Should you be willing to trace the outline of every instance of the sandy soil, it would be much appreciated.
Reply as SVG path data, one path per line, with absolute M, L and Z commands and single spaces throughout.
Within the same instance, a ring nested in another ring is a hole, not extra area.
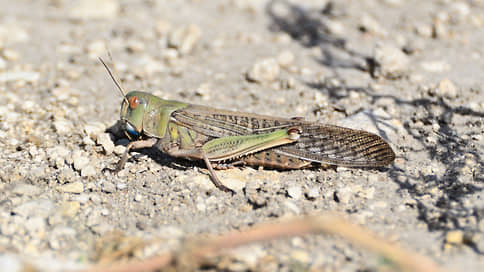
M 350 220 L 404 247 L 429 257 L 451 271 L 480 271 L 484 266 L 484 182 L 483 134 L 484 100 L 484 1 L 416 1 L 412 0 L 324 1 L 194 1 L 133 1 L 1 0 L 0 5 L 0 160 L 0 266 L 13 272 L 28 263 L 47 271 L 83 266 L 103 260 L 112 244 L 140 240 L 157 242 L 132 252 L 137 257 L 147 257 L 178 248 L 184 239 L 245 229 L 255 224 L 289 216 L 340 211 Z M 122 99 L 97 57 L 107 59 L 106 46 L 111 52 L 125 89 L 145 90 L 161 97 L 221 108 L 285 117 L 300 116 L 313 121 L 366 129 L 378 133 L 389 141 L 398 156 L 393 165 L 379 169 L 334 168 L 281 171 L 246 167 L 217 172 L 220 178 L 238 193 L 233 196 L 215 189 L 202 163 L 171 158 L 154 149 L 133 151 L 125 169 L 117 175 L 100 171 L 106 167 L 114 168 L 128 141 L 111 129 L 117 122 Z M 372 271 L 384 269 L 384 260 L 339 238 L 314 235 L 250 245 L 233 252 L 230 261 L 213 265 L 210 269 L 305 271 Z

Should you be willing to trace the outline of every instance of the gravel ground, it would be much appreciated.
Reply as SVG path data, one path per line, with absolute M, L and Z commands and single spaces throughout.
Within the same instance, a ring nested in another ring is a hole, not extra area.
M 484 165 L 484 93 L 484 1 L 417 0 L 309 1 L 196 1 L 64 0 L 12 1 L 0 0 L 0 25 L 0 173 L 0 265 L 8 271 L 19 271 L 26 262 L 47 271 L 78 267 L 102 260 L 111 247 L 156 239 L 160 241 L 133 253 L 136 257 L 146 257 L 177 248 L 185 238 L 240 229 L 276 218 L 328 211 L 344 212 L 351 221 L 432 259 L 452 271 L 478 271 L 484 267 Z M 358 169 L 338 168 L 283 171 L 252 168 L 238 168 L 218 172 L 220 179 L 237 192 L 234 196 L 217 190 L 211 183 L 203 164 L 172 158 L 152 149 L 134 151 L 125 168 L 118 176 L 100 171 L 106 167 L 114 167 L 128 142 L 115 130 L 122 98 L 98 59 L 99 55 L 107 61 L 106 45 L 112 53 L 116 67 L 126 89 L 143 89 L 161 97 L 217 107 L 285 117 L 298 116 L 311 120 L 374 131 L 388 140 L 397 154 L 395 164 L 382 169 Z M 234 271 L 278 269 L 282 271 L 324 270 L 329 271 L 373 271 L 382 268 L 381 259 L 340 239 L 323 236 L 305 236 L 253 245 L 234 251 L 230 262 L 221 263 L 215 268 Z

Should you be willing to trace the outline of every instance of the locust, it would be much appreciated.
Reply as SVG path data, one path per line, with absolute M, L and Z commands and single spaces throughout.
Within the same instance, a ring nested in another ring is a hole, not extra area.
M 155 147 L 170 156 L 192 160 L 202 160 L 206 166 L 213 184 L 222 191 L 233 192 L 220 181 L 213 169 L 226 169 L 240 165 L 259 166 L 276 169 L 300 169 L 318 166 L 332 165 L 350 167 L 381 167 L 391 164 L 395 158 L 395 154 L 389 144 L 379 136 L 366 131 L 307 121 L 300 117 L 282 118 L 256 114 L 217 109 L 210 107 L 163 99 L 149 93 L 140 91 L 131 91 L 127 93 L 120 83 L 119 76 L 115 77 L 103 60 L 99 58 L 123 96 L 120 113 L 120 121 L 125 133 L 130 140 L 122 157 L 113 172 L 117 172 L 124 168 L 129 152 L 134 149 Z

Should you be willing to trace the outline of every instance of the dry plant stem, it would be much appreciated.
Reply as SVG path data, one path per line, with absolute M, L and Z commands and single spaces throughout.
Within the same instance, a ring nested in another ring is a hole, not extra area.
M 134 261 L 126 263 L 121 263 L 107 264 L 97 265 L 89 269 L 82 271 L 85 272 L 138 272 L 154 271 L 163 268 L 165 268 L 172 264 L 175 258 L 172 253 L 168 253 L 152 258 L 138 261 Z
M 375 236 L 371 233 L 358 226 L 348 223 L 339 216 L 335 215 L 322 215 L 318 216 L 311 216 L 281 221 L 276 223 L 266 224 L 241 232 L 234 232 L 215 238 L 207 240 L 202 244 L 193 244 L 178 255 L 167 254 L 154 258 L 121 265 L 112 265 L 108 268 L 104 267 L 95 267 L 87 272 L 100 271 L 120 272 L 123 271 L 148 271 L 165 267 L 176 262 L 179 264 L 187 261 L 191 261 L 191 266 L 195 267 L 207 258 L 218 256 L 224 254 L 229 249 L 255 242 L 267 241 L 286 237 L 303 235 L 313 233 L 337 235 L 354 244 L 370 250 L 385 257 L 393 262 L 403 271 L 418 271 L 433 272 L 444 271 L 433 262 L 427 258 L 401 248 Z

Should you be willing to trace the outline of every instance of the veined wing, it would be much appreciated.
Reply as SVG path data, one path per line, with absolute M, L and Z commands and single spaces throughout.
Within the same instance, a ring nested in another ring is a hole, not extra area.
M 217 138 L 221 137 L 267 133 L 299 124 L 294 120 L 254 114 L 215 109 L 207 107 L 195 105 L 190 105 L 189 107 L 175 111 L 171 116 L 172 120 L 178 124 L 187 127 L 205 135 Z
M 274 151 L 280 154 L 310 161 L 326 164 L 347 166 L 354 167 L 376 167 L 388 165 L 393 162 L 395 158 L 395 154 L 389 144 L 379 136 L 369 132 L 329 125 L 316 124 L 302 125 L 302 134 L 297 142 L 275 148 Z
M 195 105 L 190 105 L 189 107 L 173 112 L 172 117 L 173 121 L 208 136 L 216 138 L 228 136 L 244 135 L 265 133 L 292 126 L 300 126 L 302 130 L 299 141 L 271 149 L 275 152 L 282 155 L 319 163 L 355 167 L 375 167 L 389 165 L 396 157 L 390 145 L 379 136 L 369 132 L 341 127 L 297 120 L 223 110 L 216 110 L 212 108 Z

